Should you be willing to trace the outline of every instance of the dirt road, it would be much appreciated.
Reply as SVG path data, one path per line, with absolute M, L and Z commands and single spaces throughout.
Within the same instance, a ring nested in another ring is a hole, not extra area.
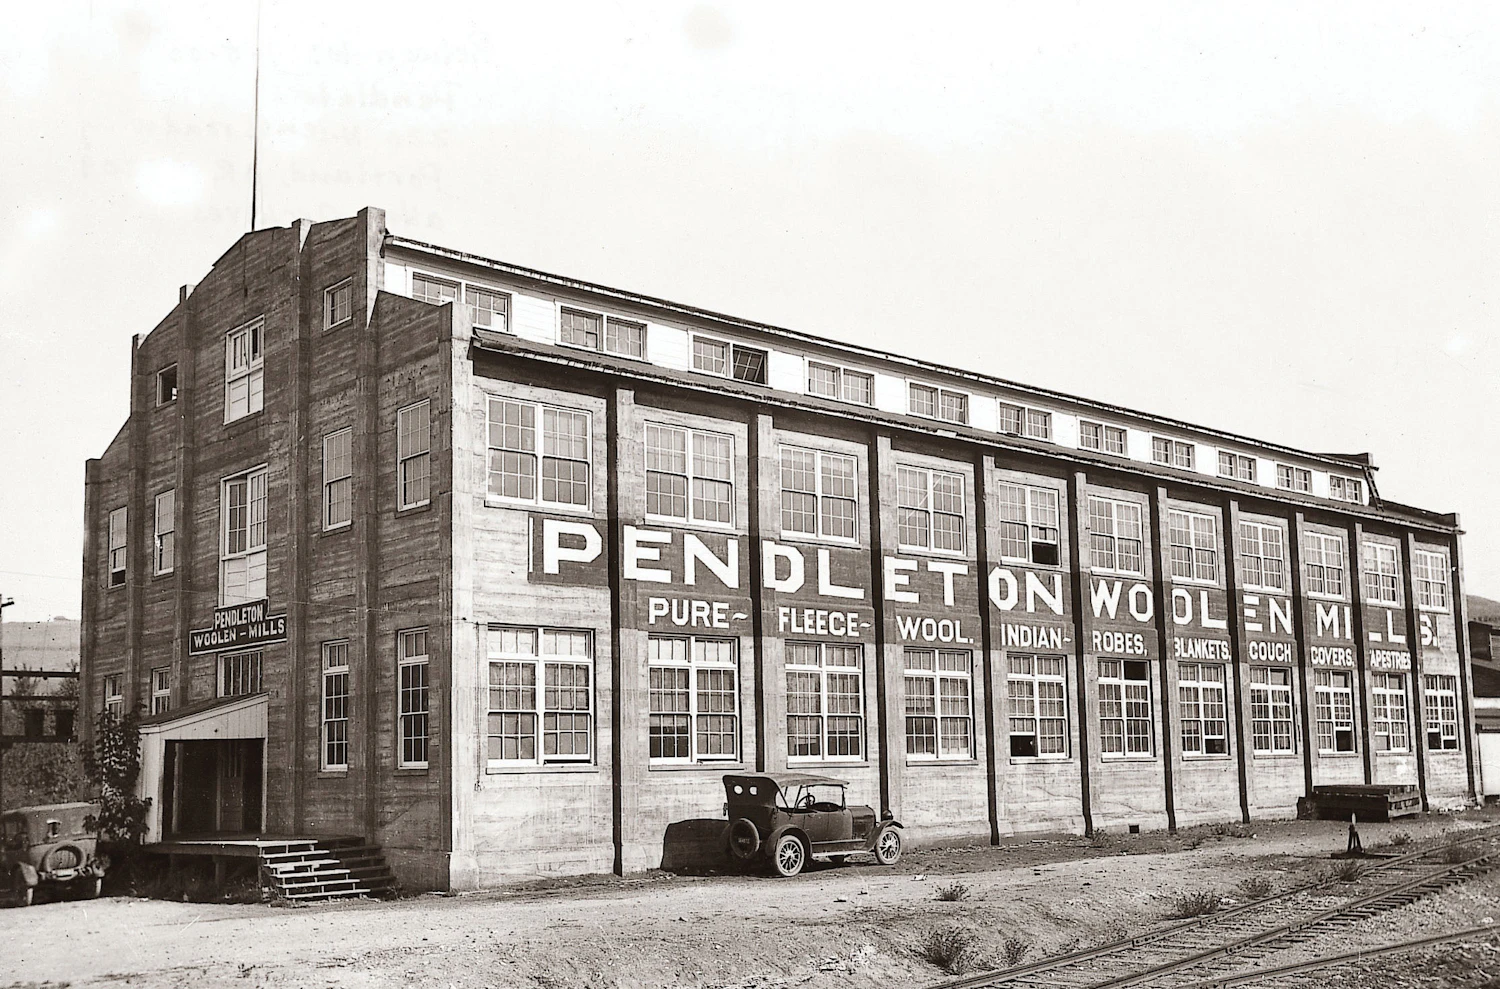
M 1343 847 L 1346 826 L 1333 822 L 1281 822 L 1231 829 L 1194 829 L 1167 835 L 1028 841 L 996 848 L 912 849 L 894 870 L 863 863 L 820 868 L 791 881 L 758 876 L 594 878 L 479 894 L 304 906 L 190 904 L 121 898 L 0 910 L 0 986 L 124 984 L 141 987 L 175 986 L 486 987 L 736 987 L 744 989 L 922 986 L 946 976 L 921 956 L 920 944 L 933 929 L 957 926 L 979 956 L 1001 964 L 1008 950 L 1036 957 L 1069 945 L 1117 937 L 1160 921 L 1172 901 L 1186 890 L 1211 889 L 1234 899 L 1239 881 L 1261 875 L 1280 885 L 1327 866 L 1326 855 Z M 1418 840 L 1500 818 L 1489 813 L 1361 826 L 1367 845 L 1404 833 Z M 943 901 L 939 890 L 963 885 L 963 899 Z M 1495 907 L 1475 900 L 1475 914 Z

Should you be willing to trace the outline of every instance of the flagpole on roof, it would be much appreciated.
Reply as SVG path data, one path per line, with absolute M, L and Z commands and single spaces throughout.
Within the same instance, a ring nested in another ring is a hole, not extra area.
M 250 220 L 250 231 L 254 231 L 256 227 L 258 188 L 258 144 L 259 130 L 258 119 L 260 59 L 261 0 L 257 0 L 257 6 L 253 124 L 252 169 L 252 190 Z

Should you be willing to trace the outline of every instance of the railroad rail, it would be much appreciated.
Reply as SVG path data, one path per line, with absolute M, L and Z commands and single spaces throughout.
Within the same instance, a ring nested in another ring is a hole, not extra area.
M 1500 825 L 1456 834 L 1443 843 L 1367 864 L 1356 884 L 1326 876 L 1229 909 L 1175 923 L 1150 932 L 1004 970 L 991 971 L 939 984 L 931 989 L 1000 989 L 1005 986 L 1032 989 L 1119 989 L 1150 986 L 1156 989 L 1184 989 L 1223 984 L 1225 979 L 1247 977 L 1246 965 L 1387 911 L 1394 910 L 1500 865 Z M 1433 861 L 1456 856 L 1454 850 L 1474 851 L 1453 862 Z
M 1194 983 L 1185 989 L 1233 989 L 1237 987 L 1261 984 L 1390 955 L 1402 954 L 1429 947 L 1500 935 L 1500 930 L 1493 926 L 1481 926 L 1460 931 L 1380 946 L 1306 962 L 1290 964 L 1268 969 L 1259 969 Z

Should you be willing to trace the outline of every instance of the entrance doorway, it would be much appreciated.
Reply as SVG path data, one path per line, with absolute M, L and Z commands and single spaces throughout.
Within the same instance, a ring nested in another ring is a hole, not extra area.
M 163 808 L 164 836 L 170 838 L 215 834 L 258 834 L 263 831 L 262 802 L 263 739 L 231 739 L 227 740 L 168 740 L 165 753 Z

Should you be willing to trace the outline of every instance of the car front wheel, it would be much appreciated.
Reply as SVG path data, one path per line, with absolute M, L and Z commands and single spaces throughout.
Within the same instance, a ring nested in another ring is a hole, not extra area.
M 773 863 L 779 876 L 791 877 L 800 873 L 806 864 L 807 856 L 806 848 L 796 835 L 784 835 L 777 843 L 773 851 Z
M 884 830 L 878 838 L 874 848 L 874 855 L 878 863 L 889 866 L 894 864 L 899 860 L 902 849 L 902 839 L 898 830 L 892 826 Z

